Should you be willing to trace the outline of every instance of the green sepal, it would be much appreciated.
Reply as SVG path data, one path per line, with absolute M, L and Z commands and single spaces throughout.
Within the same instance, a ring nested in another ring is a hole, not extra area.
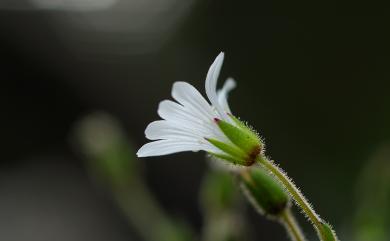
M 242 122 L 236 126 L 229 123 L 223 120 L 216 119 L 216 122 L 221 130 L 229 139 L 233 143 L 246 153 L 249 156 L 256 156 L 260 153 L 262 144 L 258 136 L 251 130 L 247 127 Z
M 335 233 L 332 228 L 328 223 L 322 222 L 321 225 L 322 229 L 321 236 L 321 240 L 324 241 L 338 241 L 338 239 Z
M 210 152 L 208 153 L 215 157 L 219 159 L 222 159 L 231 163 L 235 165 L 241 165 L 245 166 L 249 165 L 246 163 L 248 162 L 243 159 L 235 158 L 231 156 L 223 154 L 213 153 L 214 152 Z
M 259 208 L 262 213 L 267 216 L 276 217 L 280 215 L 290 204 L 290 199 L 288 195 L 283 188 L 280 183 L 267 173 L 267 172 L 260 168 L 252 168 L 245 172 L 241 173 L 240 177 L 247 191 L 246 194 L 249 195 L 250 200 L 251 200 L 256 208 Z
M 244 161 L 246 156 L 244 152 L 236 146 L 222 142 L 218 140 L 210 138 L 206 138 L 206 140 L 216 147 L 222 151 L 227 154 L 226 156 L 229 156 L 238 162 L 241 160 Z M 218 154 L 212 153 L 214 154 L 212 155 L 220 155 Z M 221 154 L 220 156 L 224 156 L 226 155 Z
M 227 115 L 241 128 L 245 129 L 249 129 L 249 131 L 251 131 L 249 127 L 242 121 L 233 115 L 231 114 Z
M 255 131 L 242 121 L 236 117 L 230 114 L 229 117 L 236 123 L 238 127 L 244 131 L 248 135 L 255 140 L 261 145 L 262 145 L 262 142 L 258 135 Z

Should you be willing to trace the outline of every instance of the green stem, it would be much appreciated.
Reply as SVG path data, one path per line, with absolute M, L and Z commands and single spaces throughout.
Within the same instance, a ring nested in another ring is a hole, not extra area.
M 177 226 L 176 223 L 171 220 L 151 195 L 141 182 L 135 180 L 134 183 L 127 186 L 120 187 L 116 186 L 112 189 L 114 197 L 118 205 L 121 209 L 125 216 L 143 239 L 151 241 L 166 241 L 170 240 L 181 241 L 188 240 L 187 237 L 181 237 L 182 232 L 181 227 Z M 153 227 L 153 232 L 151 232 L 149 227 Z
M 257 157 L 257 162 L 258 162 L 274 175 L 277 177 L 277 178 L 285 187 L 297 204 L 307 216 L 314 226 L 321 240 L 326 240 L 327 235 L 323 227 L 323 222 L 306 199 L 301 192 L 288 176 L 287 176 L 283 170 L 276 166 L 273 162 L 262 156 Z
M 294 217 L 290 209 L 286 209 L 281 215 L 280 220 L 285 226 L 292 240 L 297 241 L 306 241 L 306 240 L 303 234 Z

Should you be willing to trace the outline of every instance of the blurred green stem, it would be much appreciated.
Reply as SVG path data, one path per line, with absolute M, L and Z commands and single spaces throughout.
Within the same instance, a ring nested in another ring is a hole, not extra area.
M 169 241 L 173 240 L 180 241 L 184 241 L 180 233 L 180 227 L 176 226 L 174 222 L 172 222 L 162 210 L 159 205 L 151 196 L 151 195 L 143 183 L 134 180 L 131 185 L 121 188 L 113 188 L 113 194 L 117 203 L 131 223 L 146 241 Z
M 292 239 L 292 240 L 297 241 L 306 241 L 306 240 L 303 234 L 294 217 L 290 209 L 286 209 L 281 215 L 280 220 L 281 218 L 281 221 L 285 226 Z
M 240 209 L 241 207 L 241 199 L 235 183 L 232 178 L 231 173 L 211 168 L 207 172 L 203 179 L 200 191 L 200 201 L 204 218 L 204 224 L 201 237 L 202 241 L 239 241 L 247 240 L 246 233 L 246 222 Z
M 88 116 L 76 125 L 74 133 L 75 147 L 85 155 L 86 167 L 88 171 L 98 184 L 106 189 L 115 201 L 117 205 L 123 212 L 124 216 L 135 229 L 142 239 L 148 241 L 190 241 L 195 239 L 191 229 L 183 222 L 178 221 L 168 215 L 160 205 L 148 188 L 141 175 L 138 161 L 135 157 L 135 153 L 123 130 L 118 122 L 110 115 L 103 113 L 96 113 Z
M 257 156 L 257 162 L 262 165 L 262 166 L 273 174 L 285 187 L 297 204 L 307 216 L 314 226 L 321 240 L 329 240 L 328 235 L 326 231 L 323 226 L 323 222 L 319 216 L 316 213 L 310 204 L 306 199 L 301 192 L 288 176 L 286 175 L 284 171 L 274 164 L 273 161 L 268 160 L 265 156 Z

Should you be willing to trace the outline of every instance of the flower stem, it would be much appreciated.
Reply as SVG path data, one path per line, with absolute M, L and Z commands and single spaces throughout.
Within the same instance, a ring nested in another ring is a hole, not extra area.
M 263 156 L 257 156 L 257 162 L 262 165 L 262 166 L 273 174 L 285 187 L 297 204 L 307 216 L 314 226 L 321 240 L 327 240 L 327 234 L 323 227 L 323 222 L 321 218 L 317 215 L 313 208 L 290 178 L 286 175 L 284 171 L 273 163 L 274 162 L 269 160 Z
M 244 193 L 246 196 L 258 210 L 261 210 L 260 213 L 264 214 L 272 220 L 277 220 L 284 226 L 292 241 L 304 241 L 306 240 L 302 232 L 291 211 L 290 198 L 280 182 L 270 175 L 267 171 L 260 168 L 252 169 L 245 169 L 240 172 L 241 177 L 243 180 Z
M 285 226 L 290 236 L 293 241 L 306 241 L 306 240 L 303 234 L 294 217 L 290 209 L 286 209 L 281 215 L 280 220 Z

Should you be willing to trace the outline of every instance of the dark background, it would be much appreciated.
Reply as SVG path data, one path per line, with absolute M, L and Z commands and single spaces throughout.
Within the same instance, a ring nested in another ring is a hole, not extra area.
M 137 240 L 115 206 L 91 184 L 84 169 L 83 161 L 71 148 L 69 134 L 75 121 L 94 110 L 104 110 L 121 120 L 136 149 L 146 142 L 143 132 L 148 123 L 158 118 L 156 111 L 159 100 L 170 98 L 170 87 L 175 80 L 188 81 L 203 92 L 204 79 L 209 66 L 221 50 L 226 54 L 221 80 L 233 75 L 239 85 L 231 95 L 230 101 L 233 112 L 254 126 L 266 140 L 268 154 L 286 170 L 324 218 L 334 225 L 341 237 L 347 237 L 350 232 L 350 221 L 355 211 L 355 183 L 362 167 L 380 145 L 390 139 L 390 121 L 389 68 L 390 60 L 389 15 L 363 16 L 370 7 L 354 5 L 355 15 L 346 15 L 347 5 L 327 6 L 259 1 L 255 4 L 233 1 L 161 1 L 158 5 L 152 1 L 132 6 L 132 1 L 119 0 L 106 9 L 78 9 L 73 6 L 48 8 L 33 1 L 3 2 L 0 6 L 0 108 L 1 112 L 0 221 L 0 236 L 2 240 Z M 163 206 L 171 213 L 186 219 L 199 230 L 202 223 L 198 202 L 197 191 L 206 166 L 202 153 L 182 153 L 168 156 L 142 159 L 148 184 Z M 286 240 L 284 231 L 278 226 L 252 214 L 251 219 L 257 234 L 256 240 Z

